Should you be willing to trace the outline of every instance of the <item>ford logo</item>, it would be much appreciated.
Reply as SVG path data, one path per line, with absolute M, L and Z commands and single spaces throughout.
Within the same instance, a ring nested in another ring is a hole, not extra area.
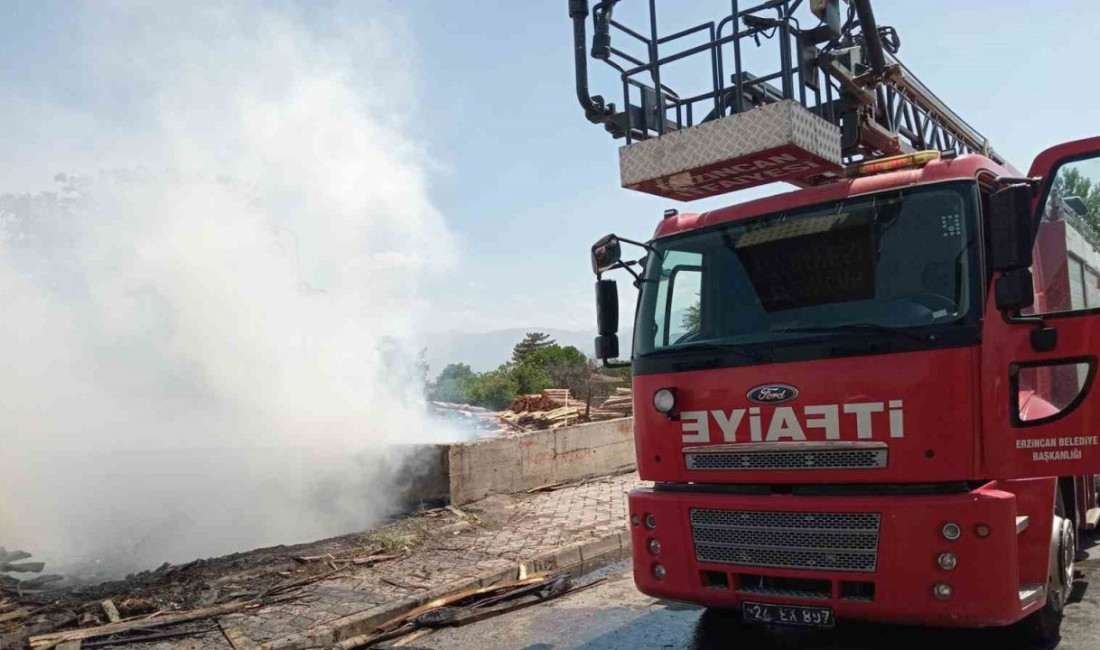
M 768 384 L 755 387 L 747 393 L 747 399 L 754 403 L 771 405 L 783 403 L 796 399 L 799 393 L 798 389 L 792 386 L 784 384 Z

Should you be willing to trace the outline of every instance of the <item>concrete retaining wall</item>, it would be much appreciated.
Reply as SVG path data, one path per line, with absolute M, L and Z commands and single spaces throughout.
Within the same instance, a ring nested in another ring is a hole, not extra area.
M 516 436 L 449 445 L 447 464 L 449 475 L 451 504 L 459 505 L 480 499 L 490 494 L 516 493 L 542 486 L 632 470 L 636 466 L 635 449 L 631 417 L 557 429 L 531 432 Z

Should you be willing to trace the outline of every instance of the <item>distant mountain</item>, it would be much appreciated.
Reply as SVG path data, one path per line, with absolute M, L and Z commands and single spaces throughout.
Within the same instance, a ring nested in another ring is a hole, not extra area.
M 479 333 L 447 332 L 426 335 L 424 344 L 427 349 L 426 357 L 430 368 L 429 374 L 433 377 L 449 363 L 467 363 L 474 371 L 481 372 L 495 368 L 511 359 L 513 347 L 529 332 L 545 332 L 561 346 L 574 346 L 590 357 L 594 354 L 593 343 L 595 331 L 567 330 L 549 328 L 531 327 L 508 329 Z M 622 350 L 629 350 L 630 332 L 620 331 Z

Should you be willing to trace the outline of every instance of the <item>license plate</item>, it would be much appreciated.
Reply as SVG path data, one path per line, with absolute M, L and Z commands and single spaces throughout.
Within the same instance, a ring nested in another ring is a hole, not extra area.
M 822 607 L 793 606 L 744 602 L 742 606 L 744 620 L 749 622 L 820 627 L 832 627 L 836 624 L 831 609 Z

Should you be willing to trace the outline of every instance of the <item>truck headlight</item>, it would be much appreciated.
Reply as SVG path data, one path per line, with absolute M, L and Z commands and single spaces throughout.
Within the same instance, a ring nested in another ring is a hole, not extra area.
M 675 389 L 669 388 L 661 388 L 654 393 L 653 402 L 655 409 L 659 412 L 666 415 L 672 412 L 676 405 L 676 396 Z

